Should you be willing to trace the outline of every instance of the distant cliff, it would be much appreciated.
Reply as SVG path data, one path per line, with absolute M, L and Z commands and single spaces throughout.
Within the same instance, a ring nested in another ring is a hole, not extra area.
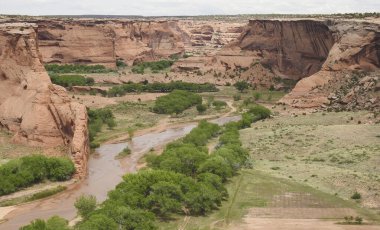
M 14 133 L 13 141 L 23 143 L 35 146 L 50 147 L 63 146 L 68 146 L 72 158 L 75 164 L 78 176 L 85 176 L 87 168 L 87 158 L 89 153 L 87 123 L 87 115 L 86 108 L 82 105 L 71 101 L 64 88 L 52 84 L 49 77 L 40 61 L 40 57 L 35 30 L 37 29 L 36 25 L 24 23 L 0 24 L 0 126 Z

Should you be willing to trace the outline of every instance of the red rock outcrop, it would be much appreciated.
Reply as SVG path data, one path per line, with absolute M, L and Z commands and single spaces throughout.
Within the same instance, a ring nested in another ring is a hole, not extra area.
M 334 43 L 332 34 L 328 27 L 322 22 L 307 20 L 279 21 L 274 20 L 251 20 L 245 28 L 238 39 L 227 46 L 219 56 L 233 56 L 236 62 L 243 57 L 253 57 L 256 61 L 269 68 L 281 77 L 296 80 L 309 76 L 319 71 Z
M 36 146 L 49 147 L 68 146 L 71 157 L 75 163 L 78 177 L 86 175 L 87 165 L 87 158 L 89 153 L 87 123 L 87 115 L 86 108 L 82 105 L 71 101 L 64 88 L 52 84 L 49 77 L 40 61 L 36 35 L 36 25 L 23 23 L 17 23 L 13 24 L 0 24 L 0 126 L 14 133 L 13 141 Z
M 166 58 L 174 54 L 179 54 L 184 52 L 185 44 L 190 42 L 189 37 L 178 26 L 176 21 L 108 21 L 84 20 L 70 21 L 62 20 L 50 21 L 36 21 L 39 27 L 38 34 L 40 50 L 45 63 L 94 64 L 100 64 L 109 67 L 115 67 L 116 59 L 122 59 L 126 62 L 131 65 L 136 61 L 145 61 Z
M 373 23 L 349 21 L 343 22 L 328 22 L 330 29 L 333 33 L 335 43 L 331 49 L 327 59 L 322 66 L 320 71 L 309 77 L 305 78 L 298 82 L 294 89 L 280 101 L 295 107 L 304 108 L 317 108 L 323 106 L 332 106 L 337 107 L 337 101 L 342 109 L 371 109 L 380 110 L 379 102 L 380 100 L 379 93 L 376 89 L 376 84 L 379 80 L 380 56 L 380 23 Z

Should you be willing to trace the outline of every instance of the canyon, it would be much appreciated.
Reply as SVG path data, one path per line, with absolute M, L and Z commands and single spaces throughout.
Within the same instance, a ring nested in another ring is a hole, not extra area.
M 82 182 L 69 184 L 68 190 L 53 197 L 15 207 L 4 219 L 10 218 L 3 226 L 16 229 L 36 218 L 45 218 L 58 214 L 72 221 L 75 217 L 74 201 L 83 193 L 94 194 L 101 202 L 107 198 L 107 193 L 121 180 L 122 174 L 136 171 L 147 164 L 142 156 L 147 152 L 160 154 L 166 143 L 182 136 L 196 126 L 195 121 L 217 119 L 235 121 L 240 119 L 238 112 L 250 109 L 245 103 L 262 103 L 275 111 L 272 119 L 255 123 L 247 130 L 243 131 L 243 145 L 251 146 L 246 150 L 256 155 L 254 173 L 264 169 L 269 171 L 268 175 L 278 173 L 290 181 L 306 184 L 313 180 L 318 180 L 318 174 L 308 175 L 311 168 L 307 164 L 304 175 L 298 171 L 298 163 L 327 165 L 332 170 L 335 166 L 329 157 L 335 154 L 345 163 L 337 166 L 341 174 L 330 174 L 341 177 L 313 189 L 330 193 L 327 185 L 351 187 L 335 193 L 335 197 L 348 199 L 354 191 L 359 191 L 363 196 L 361 205 L 366 208 L 380 208 L 377 195 L 378 183 L 372 178 L 357 179 L 356 174 L 372 176 L 377 173 L 376 168 L 365 167 L 364 171 L 356 161 L 365 164 L 376 161 L 378 146 L 376 142 L 378 126 L 380 106 L 380 18 L 352 19 L 328 18 L 275 18 L 269 19 L 221 18 L 175 17 L 160 18 L 116 19 L 49 17 L 0 17 L 0 129 L 10 134 L 12 143 L 42 148 L 43 154 L 69 156 L 75 164 L 76 176 Z M 225 103 L 225 107 L 220 110 L 208 105 L 210 113 L 204 114 L 192 108 L 177 116 L 172 116 L 152 113 L 152 102 L 167 92 L 135 92 L 113 97 L 106 94 L 111 87 L 130 82 L 143 83 L 166 82 L 177 81 L 216 84 L 221 91 L 199 93 L 206 101 L 215 97 Z M 101 65 L 106 67 L 108 72 L 96 73 L 70 73 L 93 79 L 95 85 L 63 87 L 53 84 L 44 64 L 59 64 Z M 116 120 L 114 127 L 104 125 L 97 140 L 100 145 L 90 157 L 90 129 L 88 109 L 105 108 L 111 108 Z M 272 135 L 277 138 L 276 129 L 284 132 L 284 146 L 278 148 L 282 154 L 285 147 L 290 153 L 282 158 L 268 154 L 268 161 L 263 160 L 261 145 L 273 146 L 283 142 L 271 140 Z M 142 74 L 133 72 L 133 67 L 146 62 L 164 60 L 173 60 L 173 65 L 164 70 L 156 72 L 149 70 Z M 363 154 L 358 146 L 352 147 L 355 154 L 340 146 L 333 148 L 333 142 L 340 143 L 343 139 L 349 143 L 355 141 L 362 144 Z M 245 80 L 251 87 L 245 92 L 238 92 L 231 84 Z M 341 134 L 350 135 L 351 128 L 358 134 L 367 132 L 360 141 L 348 138 Z M 118 154 L 130 146 L 131 154 L 120 160 Z M 327 135 L 326 126 L 336 131 L 334 139 Z M 326 144 L 313 143 L 325 134 Z M 269 135 L 267 142 L 261 137 L 251 137 L 252 132 L 256 135 Z M 208 148 L 217 149 L 218 141 L 214 139 Z M 293 167 L 287 167 L 287 162 L 300 158 Z M 339 180 L 351 174 L 356 175 L 351 181 Z M 294 129 L 294 143 L 289 135 L 288 129 Z M 247 175 L 249 183 L 260 176 Z M 301 149 L 307 150 L 302 157 L 297 155 Z M 313 168 L 317 174 L 323 172 L 322 168 Z M 331 150 L 337 151 L 327 157 L 326 152 Z M 216 226 L 220 220 L 216 219 L 210 226 Z M 305 134 L 305 143 L 298 139 Z M 284 199 L 293 199 L 285 192 Z M 240 179 L 251 169 L 245 169 Z M 320 154 L 322 158 L 315 158 L 314 153 Z M 321 154 L 318 150 L 321 146 L 325 148 Z M 345 218 L 340 212 L 337 219 Z M 288 172 L 289 168 L 294 170 L 291 176 Z M 320 174 L 320 180 L 328 178 Z M 345 155 L 357 157 L 353 160 Z M 282 129 L 283 124 L 290 126 Z M 369 139 L 372 145 L 366 145 Z M 331 111 L 343 113 L 327 113 Z
M 184 72 L 199 72 L 203 75 L 202 82 L 215 82 L 220 85 L 244 80 L 258 87 L 292 90 L 279 102 L 298 108 L 305 108 L 366 109 L 378 111 L 380 106 L 379 91 L 380 41 L 380 26 L 378 18 L 370 21 L 338 20 L 306 20 L 302 19 L 280 20 L 220 21 L 213 21 L 170 19 L 150 20 L 52 19 L 30 18 L 26 20 L 3 19 L 1 26 L 1 59 L 0 74 L 1 86 L 0 104 L 1 126 L 14 133 L 13 141 L 48 147 L 67 146 L 76 164 L 79 175 L 85 175 L 88 151 L 87 118 L 85 107 L 71 101 L 63 88 L 52 84 L 42 65 L 47 63 L 103 65 L 109 68 L 116 68 L 116 61 L 120 60 L 131 66 L 141 62 L 172 58 L 179 58 L 172 67 L 171 71 L 180 75 Z M 193 81 L 183 76 L 182 81 Z

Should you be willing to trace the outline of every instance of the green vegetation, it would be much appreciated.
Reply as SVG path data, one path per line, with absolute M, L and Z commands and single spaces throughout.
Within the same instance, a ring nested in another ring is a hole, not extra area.
M 59 85 L 64 87 L 81 86 L 90 86 L 94 85 L 94 79 L 92 78 L 86 78 L 80 75 L 61 75 L 51 74 L 50 77 L 53 84 Z
M 66 190 L 66 187 L 64 186 L 58 186 L 56 187 L 51 189 L 47 189 L 36 193 L 32 195 L 29 195 L 6 200 L 0 202 L 0 207 L 11 206 L 23 203 L 30 202 L 36 200 L 45 198 L 56 194 L 65 190 Z
M 363 218 L 359 216 L 356 216 L 355 218 L 352 216 L 345 216 L 344 218 L 344 222 L 340 222 L 337 224 L 353 225 L 359 225 L 363 224 Z
M 144 74 L 146 69 L 150 69 L 153 73 L 157 73 L 160 71 L 162 71 L 172 66 L 174 62 L 173 60 L 159 60 L 161 61 L 147 62 L 143 62 L 133 66 L 132 68 L 132 72 L 135 73 L 140 74 Z
M 119 86 L 115 86 L 108 90 L 107 95 L 111 97 L 122 96 L 127 93 L 152 92 L 154 93 L 159 92 L 171 92 L 174 90 L 181 90 L 195 92 L 215 92 L 219 90 L 213 85 L 208 83 L 202 84 L 191 83 L 176 81 L 177 82 L 163 83 L 146 83 L 148 84 L 140 83 L 132 83 L 124 84 Z
M 196 107 L 197 111 L 201 114 L 205 112 L 207 110 L 207 106 L 203 104 L 198 104 Z
M 46 221 L 41 219 L 38 219 L 34 221 L 30 224 L 26 226 L 20 228 L 20 230 L 69 230 L 68 221 L 58 216 L 53 216 Z
M 97 203 L 96 198 L 95 196 L 89 196 L 81 195 L 81 196 L 77 198 L 74 204 L 75 208 L 78 210 L 78 214 L 84 219 L 88 219 L 89 216 L 91 212 L 93 212 L 96 208 Z
M 17 191 L 21 189 L 41 182 L 45 180 L 58 181 L 62 181 L 67 180 L 71 178 L 75 171 L 74 165 L 70 159 L 61 157 L 48 157 L 41 155 L 32 155 L 28 156 L 25 156 L 18 159 L 12 160 L 0 166 L 0 195 L 4 195 L 12 193 Z
M 127 67 L 127 64 L 123 61 L 125 60 L 119 59 L 116 60 L 116 65 L 118 68 L 122 68 Z
M 68 73 L 106 73 L 113 72 L 113 70 L 109 69 L 102 65 L 79 65 L 66 64 L 62 65 L 54 64 L 47 64 L 46 63 L 45 68 L 49 73 L 63 74 Z
M 234 84 L 235 88 L 241 92 L 241 93 L 245 90 L 249 88 L 249 84 L 245 81 L 241 81 L 237 82 Z
M 351 197 L 351 199 L 358 200 L 362 199 L 361 198 L 361 194 L 356 191 Z
M 96 134 L 102 130 L 102 128 L 105 124 L 111 129 L 115 127 L 116 125 L 112 111 L 109 109 L 105 108 L 103 109 L 96 109 L 92 110 L 90 109 L 88 110 L 89 122 L 89 132 L 90 146 L 91 148 L 95 148 L 99 146 L 99 144 L 95 142 L 94 141 Z
M 216 100 L 212 102 L 212 105 L 218 110 L 227 106 L 227 103 L 224 101 Z
M 153 108 L 154 113 L 165 114 L 178 114 L 189 108 L 194 105 L 201 104 L 202 102 L 202 97 L 196 94 L 190 92 L 179 90 L 175 90 L 169 94 L 164 96 L 158 97 Z
M 121 159 L 131 154 L 131 151 L 129 147 L 125 147 L 122 151 L 122 152 L 119 153 L 116 157 L 117 159 Z
M 215 124 L 203 121 L 183 138 L 168 145 L 161 155 L 152 155 L 148 157 L 148 165 L 153 169 L 142 170 L 135 174 L 126 174 L 120 184 L 108 194 L 109 198 L 96 210 L 96 199 L 88 197 L 80 197 L 75 204 L 79 213 L 84 219 L 76 227 L 80 229 L 104 229 L 105 225 L 109 229 L 158 229 L 155 225 L 155 218 L 165 221 L 170 220 L 173 215 L 205 215 L 216 209 L 227 199 L 228 195 L 223 183 L 235 175 L 239 169 L 246 165 L 248 158 L 248 152 L 243 148 L 239 138 L 239 122 L 231 122 L 222 128 Z M 220 143 L 215 151 L 209 154 L 206 146 L 209 140 L 222 132 Z

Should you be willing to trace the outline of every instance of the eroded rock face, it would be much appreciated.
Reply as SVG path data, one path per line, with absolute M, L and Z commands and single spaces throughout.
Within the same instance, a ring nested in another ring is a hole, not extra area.
M 289 94 L 284 97 L 281 102 L 295 107 L 304 108 L 333 107 L 336 109 L 359 109 L 380 110 L 378 102 L 379 100 L 379 93 L 376 89 L 376 85 L 379 80 L 380 70 L 380 24 L 375 23 L 348 21 L 344 22 L 327 22 L 333 34 L 335 42 L 330 51 L 327 59 L 324 63 L 320 71 L 307 78 L 302 79 Z
M 185 44 L 190 42 L 189 38 L 178 26 L 176 21 L 71 21 L 63 21 L 41 21 L 37 22 L 39 28 L 38 33 L 40 50 L 45 63 L 94 64 L 98 64 L 113 68 L 115 67 L 116 59 L 122 59 L 126 62 L 131 65 L 136 61 L 146 61 L 167 58 L 172 55 L 183 53 Z
M 232 55 L 248 56 L 255 57 L 256 60 L 265 66 L 270 67 L 276 73 L 281 76 L 291 79 L 298 80 L 319 71 L 334 43 L 333 37 L 331 32 L 327 26 L 321 22 L 308 20 L 283 21 L 271 20 L 252 20 L 244 29 L 239 38 L 234 42 L 227 46 L 223 53 L 228 54 L 229 50 L 233 51 Z
M 79 177 L 86 175 L 87 165 L 87 159 L 89 151 L 88 143 L 87 116 L 86 108 L 82 105 L 71 101 L 64 88 L 52 84 L 49 77 L 40 61 L 35 30 L 36 26 L 32 24 L 20 23 L 13 24 L 0 24 L 0 126 L 14 133 L 13 141 L 23 143 L 35 146 L 50 147 L 63 146 L 69 146 L 71 156 L 75 164 L 77 171 Z

